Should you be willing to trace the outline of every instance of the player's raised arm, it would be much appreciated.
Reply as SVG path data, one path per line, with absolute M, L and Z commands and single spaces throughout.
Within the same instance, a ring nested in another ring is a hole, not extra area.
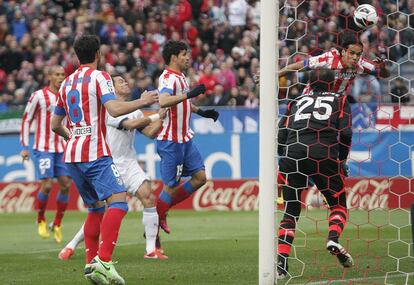
M 141 98 L 132 101 L 126 102 L 114 99 L 115 97 L 111 100 L 105 101 L 104 105 L 108 112 L 112 117 L 116 117 L 130 113 L 136 110 L 144 107 L 149 106 L 157 102 L 158 102 L 158 93 L 155 91 L 147 91 L 142 94 Z
M 195 88 L 188 92 L 180 95 L 176 95 L 172 96 L 173 94 L 173 90 L 168 88 L 165 88 L 161 89 L 160 94 L 159 102 L 161 107 L 164 108 L 173 106 L 178 104 L 184 101 L 184 100 L 192 98 L 204 93 L 205 91 L 205 86 L 204 84 L 200 84 L 195 87 Z
M 376 67 L 379 71 L 378 73 L 379 77 L 384 78 L 388 78 L 390 76 L 390 72 L 386 66 L 386 60 L 379 57 L 378 57 L 373 61 L 376 63 L 377 67 Z
M 111 77 L 105 72 L 101 72 L 97 77 L 98 84 L 100 88 L 98 94 L 102 103 L 105 107 L 108 112 L 112 117 L 116 117 L 130 113 L 136 110 L 153 104 L 158 102 L 158 92 L 156 91 L 144 92 L 140 99 L 135 100 L 127 102 L 121 100 L 117 100 L 115 94 Z

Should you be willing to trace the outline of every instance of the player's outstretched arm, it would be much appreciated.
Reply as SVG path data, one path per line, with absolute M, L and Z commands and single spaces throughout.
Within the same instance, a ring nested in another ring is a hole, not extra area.
M 192 112 L 197 114 L 201 116 L 206 118 L 210 118 L 214 120 L 214 122 L 217 121 L 217 120 L 219 116 L 219 112 L 218 112 L 214 109 L 209 109 L 203 110 L 200 108 L 192 104 Z
M 161 107 L 164 108 L 170 107 L 178 104 L 187 99 L 189 99 L 197 96 L 201 94 L 205 93 L 205 86 L 204 84 L 200 84 L 190 91 L 185 94 L 172 96 L 170 93 L 161 91 L 160 98 L 159 102 Z
M 305 63 L 304 61 L 301 61 L 297 62 L 290 64 L 279 71 L 278 76 L 279 78 L 284 76 L 288 74 L 289 73 L 297 71 L 306 71 L 305 67 Z M 253 79 L 256 85 L 260 83 L 260 72 L 254 74 Z
M 116 117 L 130 113 L 136 110 L 144 107 L 149 106 L 157 102 L 158 102 L 158 93 L 155 89 L 154 91 L 146 91 L 142 94 L 140 99 L 135 100 L 127 102 L 119 100 L 109 100 L 104 103 L 105 108 L 112 117 Z
M 280 70 L 278 75 L 279 77 L 279 78 L 284 76 L 292 72 L 299 71 L 305 71 L 305 63 L 304 61 L 300 61 L 288 65 Z
M 149 125 L 143 129 L 142 128 L 141 133 L 145 135 L 147 137 L 153 139 L 156 137 L 162 125 L 163 120 L 166 114 L 166 109 L 162 108 L 161 108 L 157 114 L 149 115 L 151 116 L 149 117 L 154 116 L 155 119 L 157 117 L 154 115 L 158 115 L 159 120 L 154 121 Z
M 51 127 L 53 132 L 54 132 L 65 139 L 66 141 L 70 139 L 70 133 L 68 129 L 61 124 L 65 117 L 66 116 L 62 115 L 53 114 L 51 121 Z
M 124 129 L 131 130 L 136 129 L 141 130 L 145 128 L 151 124 L 153 122 L 159 122 L 165 115 L 165 110 L 163 109 L 162 108 L 164 116 L 163 114 L 162 118 L 159 112 L 146 117 L 135 119 L 129 119 L 121 121 L 120 126 L 116 126 Z

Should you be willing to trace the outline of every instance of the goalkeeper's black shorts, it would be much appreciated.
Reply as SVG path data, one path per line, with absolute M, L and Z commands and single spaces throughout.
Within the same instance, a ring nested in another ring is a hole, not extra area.
M 310 185 L 315 184 L 318 189 L 325 197 L 330 207 L 337 205 L 346 206 L 346 198 L 344 190 L 344 182 L 341 168 L 339 162 L 331 159 L 318 160 L 309 158 L 304 158 L 302 159 L 285 157 L 280 160 L 279 167 L 279 171 L 285 178 L 287 182 L 286 191 L 292 191 L 299 190 L 299 194 Z M 285 199 L 287 198 L 284 193 Z

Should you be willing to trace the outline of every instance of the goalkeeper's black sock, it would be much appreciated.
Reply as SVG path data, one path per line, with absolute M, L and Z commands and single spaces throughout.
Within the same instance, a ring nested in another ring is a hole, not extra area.
M 348 216 L 346 208 L 340 206 L 336 206 L 331 208 L 331 210 L 328 221 L 329 225 L 329 230 L 328 239 L 338 243 L 338 239 L 340 236 L 346 224 L 347 218 Z
M 288 270 L 288 259 L 289 255 L 285 254 L 278 254 L 277 271 L 278 269 L 279 274 L 287 274 Z
M 335 243 L 339 243 L 339 239 L 338 234 L 336 231 L 330 231 L 329 233 L 328 240 L 331 240 L 335 242 Z

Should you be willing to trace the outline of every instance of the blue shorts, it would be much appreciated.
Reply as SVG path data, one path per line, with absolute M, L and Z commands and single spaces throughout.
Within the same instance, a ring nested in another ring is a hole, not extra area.
M 65 165 L 63 158 L 63 153 L 59 153 L 45 152 L 34 150 L 34 158 L 36 166 L 37 171 L 39 175 L 40 179 L 45 179 L 63 176 L 71 176 Z
M 203 160 L 198 150 L 191 140 L 185 143 L 177 143 L 170 141 L 163 141 L 157 140 L 157 151 L 160 157 L 161 157 L 160 168 L 161 177 L 164 184 L 170 187 L 176 187 L 180 182 L 181 177 L 190 176 L 199 171 L 205 169 Z
M 102 157 L 92 162 L 66 163 L 67 169 L 68 169 L 83 200 L 86 205 L 92 205 L 97 202 L 105 200 L 113 194 L 124 192 L 126 191 L 123 185 L 123 182 L 119 173 L 116 167 L 113 163 L 112 157 Z

